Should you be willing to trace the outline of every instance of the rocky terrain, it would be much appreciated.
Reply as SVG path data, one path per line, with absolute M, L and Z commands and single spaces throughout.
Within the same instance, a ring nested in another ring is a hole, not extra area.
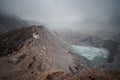
M 46 71 L 44 72 L 35 79 L 38 80 L 120 80 L 120 73 L 119 72 L 115 72 L 107 71 L 103 69 L 99 68 L 94 68 L 96 69 L 91 69 L 85 70 L 78 74 L 72 75 L 74 74 L 69 74 L 61 71 L 55 70 L 57 71 L 54 70 L 50 71 Z
M 109 58 L 108 59 L 108 63 L 106 64 L 105 65 L 106 68 L 110 70 L 116 71 L 120 71 L 119 67 L 120 61 L 120 56 L 119 58 L 120 54 L 120 35 L 119 34 L 115 36 L 113 36 L 110 38 L 104 39 L 106 38 L 102 38 L 98 36 L 91 36 L 87 38 L 80 40 L 76 43 L 79 45 L 90 46 L 92 46 L 100 48 L 104 48 L 110 51 Z
M 90 61 L 75 53 L 70 45 L 65 41 L 59 37 L 57 33 L 51 32 L 45 27 L 41 25 L 42 26 L 36 26 L 26 27 L 18 29 L 15 29 L 6 33 L 0 35 L 0 80 L 118 80 L 120 79 L 119 66 L 119 36 L 115 36 L 113 40 L 102 40 L 98 38 L 97 37 L 93 38 L 84 39 L 80 45 L 85 45 L 84 42 L 87 45 L 90 45 L 98 47 L 103 47 L 114 52 L 115 51 L 117 53 L 111 56 L 115 56 L 110 58 L 110 63 L 103 65 L 105 66 L 97 67 L 93 67 Z M 116 49 L 117 46 L 117 51 Z
M 66 73 L 75 74 L 80 73 L 82 70 L 87 69 L 92 67 L 91 63 L 89 61 L 82 57 L 78 55 L 73 52 L 71 47 L 63 40 L 56 35 L 51 32 L 48 31 L 47 28 L 46 28 L 42 26 L 33 26 L 31 27 L 27 27 L 10 31 L 4 34 L 0 35 L 0 80 L 34 80 L 41 74 L 46 71 L 53 70 L 57 70 L 62 71 Z M 39 78 L 38 80 L 43 80 Z

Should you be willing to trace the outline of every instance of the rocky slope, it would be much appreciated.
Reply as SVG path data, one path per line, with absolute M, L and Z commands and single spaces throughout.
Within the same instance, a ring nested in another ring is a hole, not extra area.
M 45 71 L 34 80 L 120 80 L 120 72 L 115 72 L 107 71 L 101 68 L 93 68 L 95 69 L 91 69 L 85 70 L 80 73 L 75 75 L 71 74 L 56 70 L 49 71 Z
M 13 30 L 4 34 L 0 35 L 0 80 L 34 80 L 45 71 L 52 70 L 58 70 L 73 74 L 79 73 L 80 72 L 85 69 L 91 68 L 91 65 L 89 61 L 88 61 L 84 58 L 74 53 L 67 43 L 56 35 L 51 32 L 48 31 L 45 27 L 41 26 L 36 26 L 38 27 L 33 26 L 31 27 L 29 27 Z M 39 80 L 41 80 L 40 78 Z

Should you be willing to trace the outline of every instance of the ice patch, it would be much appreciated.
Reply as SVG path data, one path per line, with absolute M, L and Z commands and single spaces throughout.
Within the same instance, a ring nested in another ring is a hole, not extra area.
M 76 45 L 72 45 L 73 48 L 75 52 L 79 54 L 84 57 L 93 62 L 93 64 L 96 63 L 94 64 L 99 63 L 97 64 L 102 63 L 106 61 L 108 57 L 109 51 L 103 48 L 100 48 L 88 46 L 82 46 Z

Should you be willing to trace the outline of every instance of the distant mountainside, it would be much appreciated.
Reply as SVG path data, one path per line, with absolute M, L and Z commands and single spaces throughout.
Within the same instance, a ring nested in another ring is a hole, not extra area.
M 44 71 L 51 70 L 60 70 L 65 72 L 69 72 L 75 74 L 80 72 L 85 69 L 91 68 L 92 66 L 90 62 L 84 58 L 74 53 L 74 52 L 70 46 L 63 40 L 53 33 L 48 31 L 47 28 L 46 28 L 42 26 L 37 27 L 33 26 L 34 27 L 27 27 L 10 31 L 4 34 L 0 35 L 0 80 L 33 80 Z
M 67 28 L 69 29 L 55 29 L 56 33 L 58 33 L 62 38 L 68 42 L 68 43 L 76 45 L 74 44 L 81 44 L 81 42 L 79 41 L 92 37 L 102 39 L 104 40 L 105 38 L 105 40 L 110 39 L 115 39 L 112 37 L 119 35 L 120 33 L 120 32 L 117 32 L 119 29 L 117 31 L 111 28 L 104 28 L 106 29 L 102 28 L 104 29 L 94 30 L 95 29 L 91 27 L 90 29 L 84 29 L 84 26 L 83 28 L 79 26 L 80 27 L 75 28 L 77 27 L 73 27 L 73 29 L 69 28 L 71 29 Z
M 85 31 L 87 32 L 82 31 L 84 32 L 83 34 L 81 29 L 80 31 L 79 29 L 75 31 L 74 32 L 74 28 L 73 30 L 62 30 L 64 31 L 60 30 L 56 31 L 61 37 L 69 43 L 73 44 L 74 45 L 88 46 L 92 46 L 100 48 L 104 48 L 108 50 L 109 52 L 110 50 L 110 53 L 108 61 L 109 63 L 105 65 L 107 69 L 112 70 L 120 71 L 119 67 L 120 61 L 120 33 L 109 31 L 107 31 L 103 30 L 103 29 L 89 34 L 89 32 Z
M 0 33 L 1 33 L 11 30 L 18 28 L 24 27 L 25 26 L 29 26 L 29 24 L 25 21 L 14 15 L 0 14 Z

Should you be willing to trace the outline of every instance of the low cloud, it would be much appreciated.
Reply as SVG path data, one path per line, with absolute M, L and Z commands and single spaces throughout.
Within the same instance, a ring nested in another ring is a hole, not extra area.
M 0 0 L 0 11 L 4 13 L 14 14 L 26 20 L 30 20 L 39 22 L 44 24 L 50 27 L 55 28 L 71 28 L 76 27 L 80 29 L 84 27 L 88 28 L 88 29 L 93 27 L 89 27 L 92 26 L 96 25 L 96 28 L 100 28 L 99 24 L 106 24 L 102 27 L 107 27 L 111 25 L 114 25 L 111 27 L 120 28 L 117 26 L 120 26 L 120 9 L 119 11 L 120 4 L 119 6 L 120 0 Z

